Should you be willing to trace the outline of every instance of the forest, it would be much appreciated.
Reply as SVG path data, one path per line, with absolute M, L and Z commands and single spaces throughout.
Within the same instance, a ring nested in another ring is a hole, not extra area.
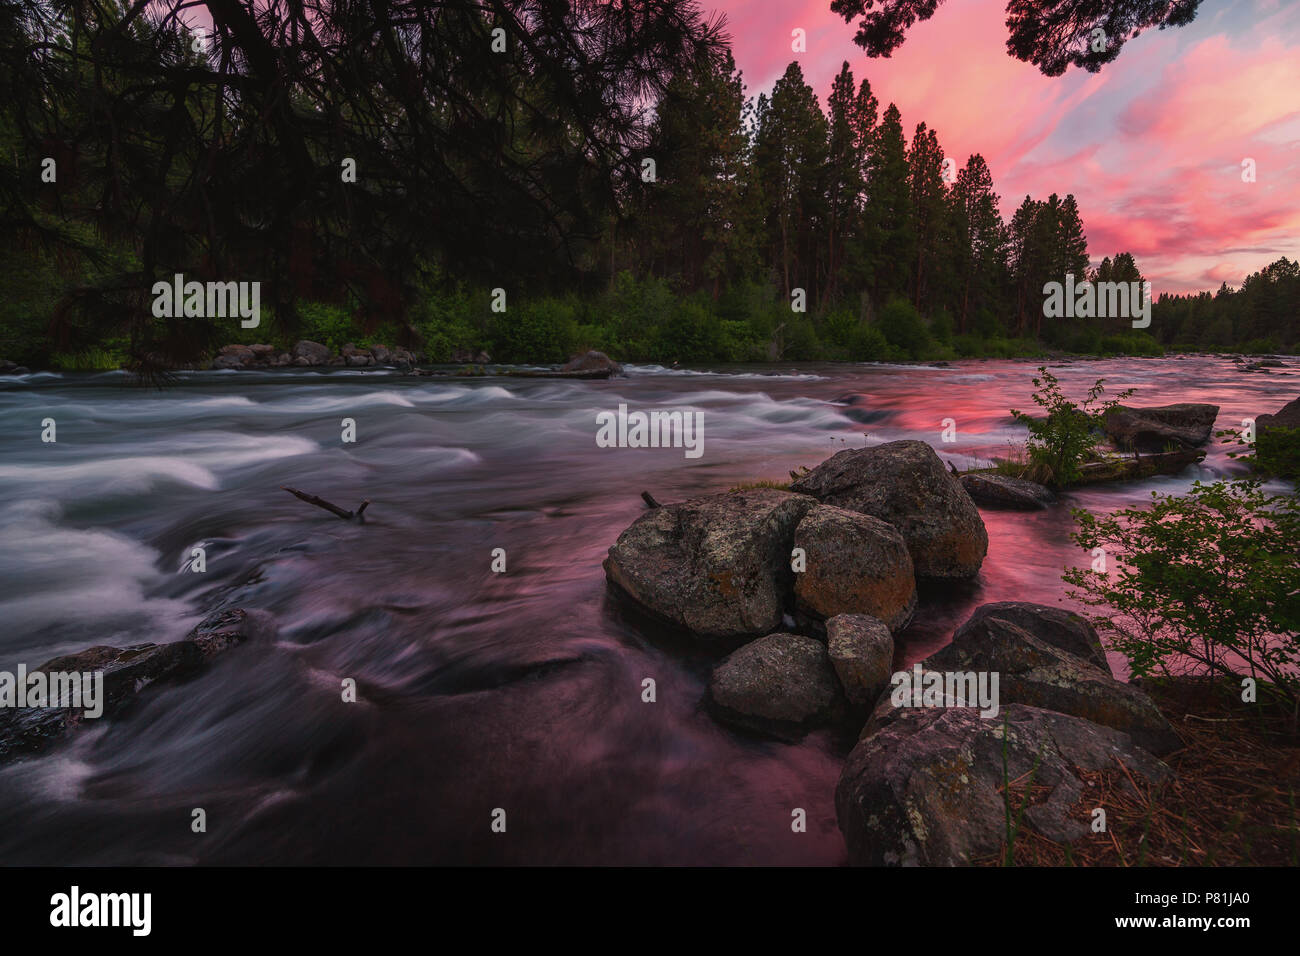
M 795 57 L 771 91 L 750 96 L 730 51 L 726 22 L 690 0 L 653 4 L 578 2 L 205 2 L 210 28 L 182 18 L 192 6 L 109 0 L 71 4 L 0 0 L 0 245 L 0 358 L 33 367 L 162 369 L 204 362 L 223 343 L 384 343 L 411 348 L 436 363 L 486 351 L 495 362 L 551 363 L 592 347 L 628 361 L 677 363 L 815 360 L 919 360 L 1046 354 L 1160 354 L 1167 349 L 1284 352 L 1297 348 L 1300 266 L 1282 257 L 1233 287 L 1191 296 L 1157 295 L 1150 328 L 1135 331 L 1126 319 L 1045 320 L 1042 287 L 1068 274 L 1097 281 L 1142 282 L 1140 264 L 1125 250 L 1089 250 L 1084 215 L 1070 192 L 1004 202 L 983 156 L 950 157 L 923 118 L 905 118 L 845 62 L 822 103 Z M 253 330 L 228 321 L 152 315 L 149 288 L 177 273 L 206 281 L 260 281 L 263 319 Z M 1068 53 L 1027 45 L 1025 55 L 1050 74 Z

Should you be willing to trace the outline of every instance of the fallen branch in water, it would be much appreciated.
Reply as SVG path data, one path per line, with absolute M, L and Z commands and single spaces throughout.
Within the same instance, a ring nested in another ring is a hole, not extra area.
M 656 501 L 648 491 L 642 491 L 641 496 L 648 507 L 653 509 L 661 507 L 660 503 Z
M 284 490 L 304 501 L 328 511 L 345 520 L 350 520 L 354 517 L 361 517 L 370 503 L 368 499 L 362 501 L 355 513 L 340 507 L 315 495 L 309 494 L 288 486 L 279 486 Z

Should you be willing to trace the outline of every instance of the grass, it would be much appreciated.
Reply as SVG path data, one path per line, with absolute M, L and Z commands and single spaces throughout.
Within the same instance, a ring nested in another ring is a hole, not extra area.
M 1143 683 L 1175 728 L 1186 746 L 1164 759 L 1174 772 L 1173 779 L 1159 786 L 1138 782 L 1118 760 L 1114 769 L 1079 773 L 1085 790 L 1069 816 L 1091 824 L 1093 807 L 1105 807 L 1107 831 L 1089 834 L 1071 844 L 1055 843 L 1028 829 L 1015 828 L 999 855 L 978 861 L 981 865 L 1156 866 L 1300 866 L 1300 739 L 1294 731 L 1292 715 L 1279 706 L 1240 703 L 1240 688 L 1211 679 L 1183 679 Z M 1032 779 L 1008 782 L 1005 798 L 1009 804 L 1047 797 L 1035 791 Z
M 730 491 L 742 491 L 765 488 L 789 491 L 791 487 L 791 481 L 785 481 L 761 479 L 759 480 L 742 482 L 735 485 L 728 489 Z

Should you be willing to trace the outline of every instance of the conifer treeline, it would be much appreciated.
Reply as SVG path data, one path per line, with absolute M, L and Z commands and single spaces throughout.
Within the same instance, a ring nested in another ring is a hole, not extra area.
M 1090 271 L 1084 221 L 1073 195 L 1024 198 L 1004 222 L 989 167 L 978 153 L 958 164 L 923 121 L 907 136 L 903 117 L 843 65 L 823 106 L 794 62 L 768 94 L 748 99 L 720 22 L 691 0 L 647 4 L 583 0 L 494 0 L 490 12 L 470 0 L 264 0 L 253 17 L 245 0 L 204 0 L 214 33 L 198 38 L 179 22 L 183 5 L 117 0 L 64 4 L 0 1 L 0 358 L 57 365 L 170 364 L 199 358 L 228 341 L 381 341 L 421 349 L 436 361 L 485 348 L 500 360 L 551 361 L 592 346 L 631 360 L 880 359 L 1030 354 L 1046 345 L 1078 351 L 1150 351 L 1163 345 L 1295 347 L 1296 265 L 1281 259 L 1233 291 L 1158 301 L 1149 334 L 1134 333 L 1126 319 L 1062 321 L 1043 318 L 1043 285 L 1065 276 L 1141 282 L 1133 256 L 1122 252 Z M 198 280 L 261 280 L 266 321 L 246 334 L 225 322 L 152 316 L 147 290 L 177 272 Z M 493 288 L 509 295 L 505 313 L 490 308 Z

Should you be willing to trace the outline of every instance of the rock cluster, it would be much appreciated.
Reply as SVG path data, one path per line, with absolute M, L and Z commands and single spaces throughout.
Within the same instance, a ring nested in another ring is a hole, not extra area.
M 264 344 L 243 345 L 233 344 L 222 347 L 210 366 L 215 369 L 236 369 L 329 366 L 410 368 L 417 360 L 417 354 L 403 348 L 391 348 L 378 344 L 362 349 L 351 343 L 345 344 L 337 355 L 327 346 L 307 340 L 299 340 L 289 352 Z

